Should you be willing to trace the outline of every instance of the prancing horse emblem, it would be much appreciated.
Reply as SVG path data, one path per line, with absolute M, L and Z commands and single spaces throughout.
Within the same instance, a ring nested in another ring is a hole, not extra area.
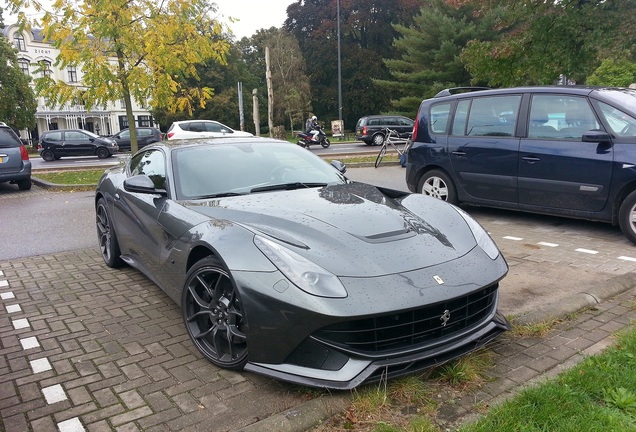
M 445 327 L 450 319 L 450 312 L 449 310 L 445 310 L 443 314 L 440 318 L 440 321 L 442 321 L 442 327 Z

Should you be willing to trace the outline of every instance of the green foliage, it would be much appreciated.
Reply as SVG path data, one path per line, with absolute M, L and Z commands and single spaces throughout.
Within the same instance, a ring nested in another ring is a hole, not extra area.
M 433 376 L 439 379 L 447 382 L 454 386 L 459 385 L 476 385 L 486 380 L 486 370 L 492 366 L 492 352 L 485 350 L 474 352 L 436 368 Z
M 607 57 L 613 53 L 634 49 L 632 30 L 636 9 L 635 2 L 630 0 L 546 2 L 542 0 L 533 0 L 525 2 L 512 2 L 508 0 L 491 0 L 485 2 L 484 8 L 480 12 L 484 18 L 496 11 L 500 19 L 493 21 L 490 30 L 495 37 L 490 39 L 476 39 L 470 42 L 460 56 L 472 76 L 472 82 L 485 82 L 491 86 L 553 84 L 562 74 L 577 82 L 583 82 L 598 65 L 600 55 Z
M 472 77 L 466 70 L 460 58 L 461 50 L 472 40 L 489 40 L 491 32 L 490 28 L 492 19 L 481 17 L 477 14 L 480 5 L 468 3 L 460 5 L 449 5 L 445 0 L 425 0 L 411 27 L 401 24 L 394 26 L 399 35 L 392 44 L 400 57 L 393 59 L 385 58 L 385 63 L 392 74 L 388 79 L 374 81 L 377 85 L 390 91 L 393 106 L 400 112 L 413 118 L 422 99 L 432 96 L 444 88 L 469 85 Z
M 614 388 L 605 390 L 605 395 L 603 399 L 609 406 L 613 406 L 630 414 L 636 414 L 636 393 L 627 389 L 623 387 Z
M 37 103 L 34 93 L 30 85 L 31 78 L 23 73 L 19 67 L 17 53 L 15 49 L 6 38 L 0 35 L 0 89 L 2 89 L 2 98 L 0 98 L 0 121 L 4 122 L 19 129 L 32 128 L 35 124 L 35 114 Z M 2 23 L 0 19 L 0 28 L 2 28 Z
M 586 80 L 586 84 L 592 85 L 611 86 L 629 87 L 632 84 L 636 83 L 636 63 L 635 63 L 624 58 L 620 59 L 606 59 L 601 64 Z

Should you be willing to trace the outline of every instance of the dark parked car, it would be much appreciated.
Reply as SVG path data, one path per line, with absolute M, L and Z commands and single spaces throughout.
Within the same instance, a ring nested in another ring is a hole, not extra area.
M 29 190 L 31 187 L 31 163 L 26 148 L 16 133 L 8 126 L 4 123 L 0 121 L 0 182 L 9 182 L 18 185 L 19 190 Z
M 363 141 L 368 145 L 383 145 L 385 138 L 385 128 L 397 131 L 400 138 L 406 139 L 410 138 L 413 129 L 414 121 L 406 117 L 394 115 L 373 115 L 360 118 L 356 124 L 355 135 L 355 139 Z
M 102 159 L 110 157 L 117 152 L 118 147 L 114 139 L 107 137 L 101 137 L 89 131 L 78 129 L 71 129 L 67 130 L 53 130 L 44 132 L 40 137 L 40 142 L 38 146 L 38 152 L 45 161 L 51 161 L 68 156 L 96 156 Z
M 504 258 L 483 228 L 462 210 L 434 198 L 347 181 L 344 165 L 334 160 L 332 166 L 303 148 L 276 140 L 250 137 L 168 141 L 153 144 L 137 152 L 126 165 L 112 168 L 100 178 L 95 198 L 98 241 L 105 263 L 112 268 L 126 263 L 142 271 L 181 306 L 185 326 L 192 342 L 212 364 L 231 369 L 245 369 L 292 382 L 323 387 L 348 389 L 365 382 L 403 374 L 435 365 L 478 348 L 510 326 L 497 310 L 498 284 L 508 270 Z
M 449 89 L 421 103 L 413 134 L 413 144 L 407 155 L 406 179 L 409 189 L 439 198 L 452 203 L 464 203 L 609 222 L 619 226 L 632 242 L 636 243 L 636 90 L 616 88 L 554 86 L 514 88 L 457 93 Z
M 157 142 L 162 140 L 162 134 L 159 129 L 152 127 L 136 127 L 136 132 L 138 147 L 140 149 L 145 146 L 152 143 Z M 130 129 L 125 129 L 111 137 L 116 141 L 120 151 L 131 151 L 131 146 Z

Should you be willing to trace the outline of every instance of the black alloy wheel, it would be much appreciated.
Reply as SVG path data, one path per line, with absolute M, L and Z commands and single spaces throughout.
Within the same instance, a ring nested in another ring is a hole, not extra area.
M 98 158 L 103 159 L 107 158 L 110 156 L 110 152 L 107 149 L 103 147 L 99 147 L 96 151 L 96 154 Z
M 96 224 L 98 240 L 101 254 L 107 266 L 113 268 L 121 267 L 124 263 L 120 256 L 121 254 L 114 230 L 113 229 L 111 219 L 104 198 L 99 198 L 96 209 Z
M 229 273 L 218 259 L 213 257 L 207 257 L 195 263 L 188 272 L 185 284 L 182 291 L 182 312 L 187 331 L 194 344 L 209 361 L 216 365 L 227 369 L 242 370 L 247 362 L 248 357 L 247 340 L 247 322 L 243 312 L 241 300 Z
M 56 159 L 55 154 L 50 150 L 45 150 L 41 152 L 41 156 L 43 160 L 48 162 L 52 161 Z
M 326 138 L 321 142 L 322 147 L 324 148 L 328 148 L 330 145 L 330 140 Z

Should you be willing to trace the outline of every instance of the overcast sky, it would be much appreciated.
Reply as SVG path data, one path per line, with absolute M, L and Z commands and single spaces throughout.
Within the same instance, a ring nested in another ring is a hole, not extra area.
M 218 18 L 229 25 L 235 36 L 239 40 L 243 37 L 250 37 L 258 30 L 262 28 L 281 27 L 287 17 L 286 12 L 287 6 L 297 0 L 211 0 L 218 5 Z M 15 24 L 16 18 L 12 16 L 5 10 L 4 15 L 5 24 Z M 41 0 L 42 5 L 52 4 L 53 0 Z M 229 16 L 239 20 L 233 23 L 229 23 Z M 6 5 L 5 1 L 0 0 L 0 5 Z M 37 17 L 33 14 L 27 14 L 31 17 Z
M 258 30 L 262 28 L 281 27 L 287 17 L 286 10 L 288 5 L 295 2 L 295 0 L 212 0 L 218 5 L 219 13 L 226 17 L 229 16 L 241 20 L 229 25 L 237 39 L 251 36 Z

